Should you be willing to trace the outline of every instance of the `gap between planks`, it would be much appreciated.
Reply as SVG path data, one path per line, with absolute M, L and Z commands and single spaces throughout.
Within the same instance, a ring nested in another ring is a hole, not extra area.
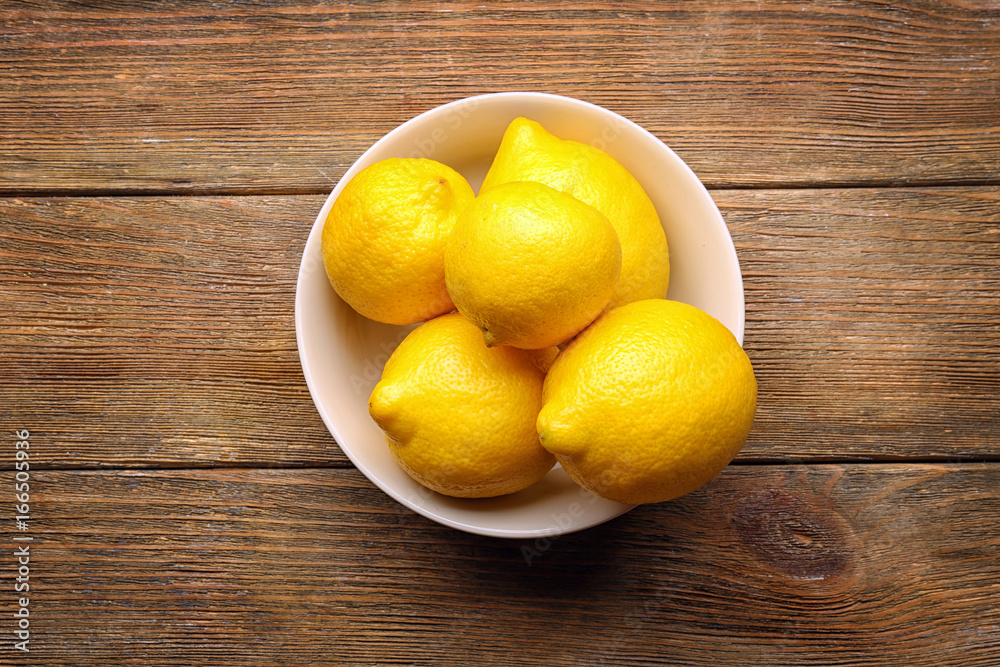
M 757 467 L 850 465 L 855 466 L 904 465 L 953 465 L 1000 464 L 1000 453 L 996 456 L 976 457 L 939 456 L 909 458 L 904 456 L 893 456 L 854 458 L 849 457 L 761 458 L 735 461 L 729 464 L 728 468 Z M 69 467 L 49 465 L 32 466 L 32 470 L 51 472 L 99 472 L 103 473 L 160 471 L 181 472 L 200 472 L 214 470 L 236 471 L 245 470 L 262 470 L 298 472 L 312 470 L 327 470 L 332 469 L 355 470 L 355 466 L 347 462 L 332 462 L 327 465 L 308 464 L 299 466 L 289 465 L 273 465 L 262 463 L 244 462 L 237 465 L 226 465 L 222 463 L 215 465 L 193 466 L 152 465 L 128 466 L 75 466 Z M 0 473 L 13 471 L 10 467 L 2 466 Z
M 0 185 L 0 199 L 91 198 L 118 197 L 125 198 L 148 197 L 208 197 L 231 196 L 256 197 L 291 196 L 328 196 L 333 189 L 295 188 L 283 188 L 269 189 L 234 187 L 226 188 L 154 189 L 135 188 L 109 189 L 61 189 L 45 190 L 17 189 L 5 190 Z M 927 189 L 964 187 L 971 188 L 1000 186 L 1000 178 L 993 179 L 911 180 L 902 182 L 889 179 L 858 182 L 847 181 L 793 182 L 778 181 L 774 182 L 736 185 L 723 183 L 715 183 L 705 186 L 708 191 L 820 190 L 906 189 L 911 188 Z

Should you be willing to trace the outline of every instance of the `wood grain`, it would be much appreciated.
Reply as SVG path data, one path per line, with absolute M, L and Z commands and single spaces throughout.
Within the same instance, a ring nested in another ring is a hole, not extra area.
M 748 320 L 744 343 L 756 368 L 761 390 L 757 420 L 744 456 L 790 460 L 861 455 L 874 458 L 913 457 L 927 459 L 963 456 L 1000 460 L 1000 189 L 996 188 L 944 189 L 858 190 L 726 191 L 714 193 L 736 242 L 744 278 Z
M 1000 471 L 995 464 L 958 465 L 732 466 L 704 488 L 678 501 L 638 508 L 606 525 L 552 539 L 509 541 L 460 533 L 403 510 L 353 469 L 36 472 L 32 480 L 31 559 L 31 665 L 371 665 L 375 664 L 496 665 L 885 665 L 986 667 L 1000 663 L 1000 534 Z M 0 482 L 7 489 L 13 473 L 3 472 Z M 10 594 L 0 602 L 8 619 Z
M 39 464 L 52 467 L 342 466 L 348 464 L 319 419 L 304 383 L 296 350 L 293 321 L 295 282 L 302 249 L 322 196 L 0 199 L 0 298 L 9 312 L 0 322 L 0 362 L 9 429 L 28 429 L 40 439 Z M 734 236 L 744 274 L 748 319 L 745 342 L 761 387 L 754 431 L 740 458 L 746 461 L 802 461 L 900 458 L 1000 460 L 1000 188 L 971 188 L 756 191 L 714 192 Z
M 44 447 L 42 461 L 61 466 L 166 465 L 176 467 L 246 464 L 323 465 L 347 461 L 330 437 L 311 402 L 298 360 L 293 321 L 296 276 L 304 242 L 323 198 L 288 198 L 0 200 L 1 293 L 11 312 L 0 325 L 6 389 L 12 407 L 10 428 L 27 429 L 52 446 Z
M 0 651 L 2 665 L 613 665 L 994 666 L 1000 663 L 1000 201 L 1000 6 L 994 0 L 759 2 L 565 0 L 528 3 L 317 3 L 45 2 L 0 0 L 0 430 L 0 498 L 13 501 L 12 430 L 31 430 L 31 519 L 20 533 L 8 514 L 0 524 L 0 572 L 14 578 L 17 547 L 30 544 L 31 653 Z M 740 459 L 706 487 L 674 502 L 642 507 L 599 527 L 549 540 L 507 541 L 460 533 L 404 510 L 350 465 L 315 413 L 294 346 L 293 298 L 302 247 L 326 194 L 353 161 L 382 134 L 422 111 L 467 95 L 504 90 L 542 90 L 595 102 L 633 119 L 673 147 L 710 186 L 732 233 L 743 269 L 747 307 L 746 345 L 760 382 L 758 419 Z M 11 641 L 18 592 L 0 598 L 0 635 Z
M 484 92 L 528 90 L 565 94 L 603 105 L 640 123 L 675 149 L 711 187 L 884 184 L 1000 183 L 1000 8 L 993 2 L 818 2 L 718 3 L 711 1 L 603 3 L 592 0 L 499 4 L 452 2 L 417 5 L 389 2 L 323 4 L 274 1 L 250 5 L 104 2 L 97 8 L 68 2 L 5 2 L 0 9 L 0 193 L 322 193 L 378 138 L 408 118 L 444 102 Z

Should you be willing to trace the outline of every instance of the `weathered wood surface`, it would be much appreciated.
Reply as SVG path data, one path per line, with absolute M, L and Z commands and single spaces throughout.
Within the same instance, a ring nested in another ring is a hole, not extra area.
M 475 665 L 877 665 L 991 667 L 1000 661 L 1000 471 L 992 464 L 870 465 L 731 466 L 708 486 L 678 501 L 640 508 L 603 526 L 553 539 L 509 541 L 460 533 L 403 510 L 353 469 L 292 470 L 50 471 L 33 473 L 34 513 L 31 528 L 31 665 L 357 665 L 396 664 Z M 7 489 L 13 473 L 3 472 L 0 482 Z
M 6 377 L 5 396 L 11 411 L 9 428 L 25 429 L 51 445 L 41 449 L 40 463 L 70 466 L 322 465 L 347 462 L 323 425 L 311 401 L 298 360 L 293 319 L 295 282 L 304 243 L 323 198 L 309 197 L 206 199 L 176 197 L 151 199 L 0 200 L 0 240 L 4 270 L 0 272 L 0 297 L 9 313 L 0 324 L 0 365 Z
M 735 239 L 744 278 L 748 326 L 744 341 L 758 374 L 762 395 L 754 433 L 743 455 L 784 459 L 859 456 L 929 459 L 955 456 L 1000 459 L 1000 188 L 886 190 L 878 189 L 714 192 Z
M 584 0 L 486 5 L 479 3 L 334 3 L 282 2 L 219 4 L 104 2 L 95 7 L 66 2 L 4 2 L 0 15 L 0 193 L 146 192 L 321 193 L 378 137 L 414 115 L 450 100 L 485 92 L 529 90 L 563 94 L 603 105 L 637 121 L 673 147 L 711 187 L 888 184 L 1000 183 L 1000 7 L 994 2 L 818 2 L 718 3 L 713 0 L 609 3 Z
M 494 665 L 1000 665 L 1000 39 L 1000 4 L 991 1 L 756 3 L 679 2 L 397 3 L 139 3 L 0 2 L 0 424 L 4 433 L 0 501 L 13 503 L 13 430 L 31 429 L 31 519 L 24 533 L 0 517 L 5 577 L 16 571 L 15 537 L 31 537 L 31 654 L 12 653 L 16 592 L 0 595 L 0 664 L 37 665 Z M 325 195 L 353 161 L 386 131 L 422 111 L 466 95 L 505 90 L 549 91 L 596 102 L 639 122 L 676 150 L 711 188 L 734 237 L 745 279 L 748 349 L 760 383 L 759 415 L 741 458 L 708 486 L 678 501 L 637 509 L 603 526 L 548 541 L 505 541 L 461 533 L 407 512 L 352 468 L 320 421 L 301 375 L 294 339 L 293 298 L 302 246 Z
M 298 362 L 293 321 L 295 282 L 303 245 L 323 196 L 276 197 L 0 199 L 0 299 L 8 312 L 0 322 L 0 365 L 10 429 L 26 428 L 39 438 L 38 464 L 61 467 L 322 466 L 347 464 L 313 408 Z M 743 461 L 893 458 L 1000 460 L 1000 188 L 979 188 L 723 191 L 714 193 L 733 234 L 744 274 L 749 317 L 745 341 L 760 383 L 759 412 Z

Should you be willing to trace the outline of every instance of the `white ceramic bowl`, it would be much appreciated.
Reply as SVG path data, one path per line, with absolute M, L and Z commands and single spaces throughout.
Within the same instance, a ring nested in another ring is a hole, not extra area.
M 429 110 L 394 129 L 365 152 L 343 176 L 320 210 L 306 243 L 297 284 L 295 316 L 298 349 L 305 379 L 322 419 L 345 454 L 378 487 L 405 506 L 440 523 L 472 533 L 512 538 L 550 537 L 594 526 L 628 511 L 633 506 L 607 501 L 581 489 L 558 466 L 532 487 L 514 494 L 492 499 L 456 499 L 437 494 L 414 482 L 396 463 L 367 409 L 368 398 L 390 353 L 411 328 L 376 323 L 357 314 L 336 295 L 325 274 L 320 251 L 321 232 L 331 206 L 347 182 L 364 167 L 388 157 L 428 157 L 447 164 L 464 175 L 475 190 L 479 188 L 509 122 L 520 115 L 533 119 L 558 137 L 588 143 L 608 152 L 636 177 L 651 198 L 661 218 L 670 247 L 671 277 L 668 298 L 688 302 L 715 316 L 742 341 L 744 326 L 743 284 L 734 245 L 718 209 L 698 178 L 674 152 L 640 126 L 606 109 L 574 99 L 542 93 L 497 93 L 463 99 Z

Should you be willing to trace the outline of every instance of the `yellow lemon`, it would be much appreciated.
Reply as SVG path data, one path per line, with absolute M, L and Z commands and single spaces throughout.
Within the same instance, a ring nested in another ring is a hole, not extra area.
M 384 433 L 391 452 L 401 467 L 417 482 L 440 493 L 458 497 L 490 497 L 515 492 L 536 483 L 555 464 L 554 456 L 541 447 L 535 430 L 545 371 L 555 356 L 556 349 L 530 351 L 507 347 L 486 348 L 479 330 L 458 313 L 450 313 L 424 323 L 411 332 L 389 358 L 382 377 L 370 397 L 369 412 Z
M 329 213 L 323 229 L 321 248 L 327 274 L 336 292 L 359 313 L 373 320 L 391 324 L 412 324 L 454 310 L 444 281 L 444 249 L 447 238 L 458 216 L 474 199 L 474 193 L 464 178 L 450 167 L 432 160 L 392 158 L 371 165 L 357 174 L 341 192 Z
M 595 208 L 607 217 L 616 230 L 622 251 L 621 275 L 607 310 L 633 301 L 666 297 L 669 280 L 669 257 L 667 241 L 656 210 L 638 181 L 612 157 L 597 148 L 578 142 L 558 139 L 537 123 L 523 117 L 516 119 L 508 126 L 497 153 L 480 190 L 480 195 L 501 184 L 516 181 L 530 181 L 542 183 L 571 195 Z
M 751 363 L 733 335 L 717 320 L 693 306 L 665 299 L 635 302 L 606 313 L 562 350 L 547 375 L 537 427 L 543 446 L 553 453 L 573 480 L 601 496 L 624 503 L 653 503 L 681 496 L 707 483 L 735 457 L 747 438 L 755 412 L 757 387 Z
M 537 349 L 562 343 L 586 327 L 606 306 L 615 288 L 621 266 L 621 250 L 614 228 L 599 211 L 566 194 L 539 183 L 519 182 L 497 186 L 477 198 L 456 223 L 445 250 L 446 285 L 458 310 L 482 330 L 486 345 L 511 345 L 522 348 Z

